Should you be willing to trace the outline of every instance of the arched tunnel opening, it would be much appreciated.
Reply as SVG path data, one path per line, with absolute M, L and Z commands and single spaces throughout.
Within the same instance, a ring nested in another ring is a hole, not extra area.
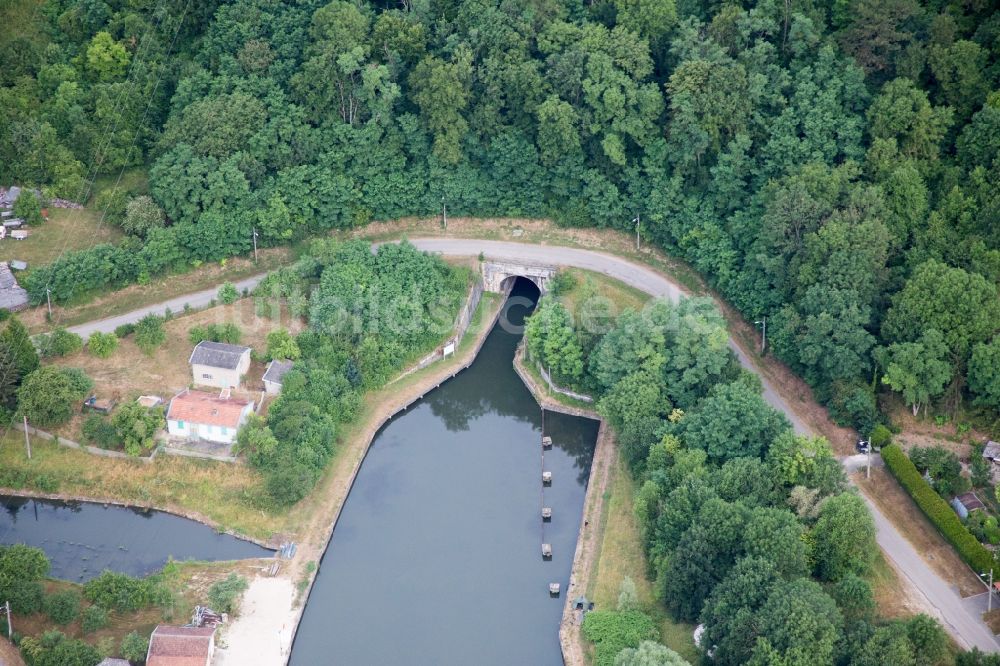
M 534 309 L 541 295 L 540 289 L 531 279 L 520 276 L 511 276 L 504 281 L 504 286 L 513 283 L 503 309 L 501 320 L 507 324 L 507 330 L 520 333 L 526 318 Z

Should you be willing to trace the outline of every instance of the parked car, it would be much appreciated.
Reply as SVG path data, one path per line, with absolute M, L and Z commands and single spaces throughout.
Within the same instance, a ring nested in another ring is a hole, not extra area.
M 870 442 L 866 440 L 859 440 L 855 446 L 856 450 L 860 453 L 866 454 L 869 453 L 871 446 Z

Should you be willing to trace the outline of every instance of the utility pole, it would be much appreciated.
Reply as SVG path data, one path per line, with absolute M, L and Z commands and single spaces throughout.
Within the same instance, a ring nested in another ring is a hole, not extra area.
M 256 264 L 258 260 L 257 242 L 258 234 L 255 227 L 253 227 L 253 234 L 254 256 L 254 260 Z
M 988 585 L 988 612 L 992 611 L 993 584 L 993 569 L 991 568 L 988 574 L 986 573 L 981 573 L 979 578 L 983 579 L 988 577 L 989 582 Z
M 442 223 L 444 229 L 447 229 L 447 213 L 446 206 L 445 197 L 442 197 L 442 208 L 443 212 Z
M 761 320 L 755 321 L 755 325 L 762 326 L 762 335 L 761 352 L 762 356 L 765 352 L 766 346 L 766 316 L 763 316 Z
M 5 604 L 7 621 L 8 631 L 8 638 L 12 638 L 12 631 L 11 614 L 9 600 Z
M 637 214 L 633 221 L 636 226 L 636 246 L 637 252 L 640 251 L 640 214 Z
M 870 440 L 861 440 L 860 443 L 865 446 L 866 456 L 866 479 L 870 481 L 871 460 L 872 448 Z
M 47 297 L 48 311 L 50 321 L 52 317 L 51 298 L 51 289 L 47 287 L 46 290 Z
M 31 458 L 31 451 L 30 440 L 28 430 L 28 424 L 26 415 L 23 415 L 23 421 L 25 438 L 26 446 L 27 456 L 30 461 Z

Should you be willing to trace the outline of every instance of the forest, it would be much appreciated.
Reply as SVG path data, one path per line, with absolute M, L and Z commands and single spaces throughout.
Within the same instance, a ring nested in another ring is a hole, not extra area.
M 151 196 L 110 189 L 94 203 L 129 235 L 119 246 L 101 245 L 62 254 L 56 264 L 32 270 L 26 285 L 34 302 L 61 301 L 249 251 L 255 228 L 263 245 L 288 243 L 326 230 L 402 216 L 437 214 L 548 217 L 561 224 L 634 230 L 692 265 L 751 321 L 767 317 L 770 349 L 806 379 L 838 420 L 868 432 L 877 420 L 875 389 L 881 382 L 912 408 L 973 406 L 994 421 L 1000 405 L 1000 161 L 1000 11 L 984 0 L 593 0 L 403 0 L 398 3 L 349 1 L 21 0 L 10 9 L 20 25 L 0 38 L 0 182 L 39 186 L 44 195 L 87 202 L 94 175 L 148 169 Z

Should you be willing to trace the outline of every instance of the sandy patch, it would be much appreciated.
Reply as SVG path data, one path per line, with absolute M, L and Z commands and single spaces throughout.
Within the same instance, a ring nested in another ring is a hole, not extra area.
M 250 585 L 242 597 L 239 617 L 222 629 L 218 637 L 218 646 L 212 661 L 213 666 L 248 666 L 253 665 L 268 666 L 285 664 L 289 652 L 296 619 L 294 606 L 295 590 L 291 580 L 281 577 L 268 578 L 258 577 L 250 581 Z

